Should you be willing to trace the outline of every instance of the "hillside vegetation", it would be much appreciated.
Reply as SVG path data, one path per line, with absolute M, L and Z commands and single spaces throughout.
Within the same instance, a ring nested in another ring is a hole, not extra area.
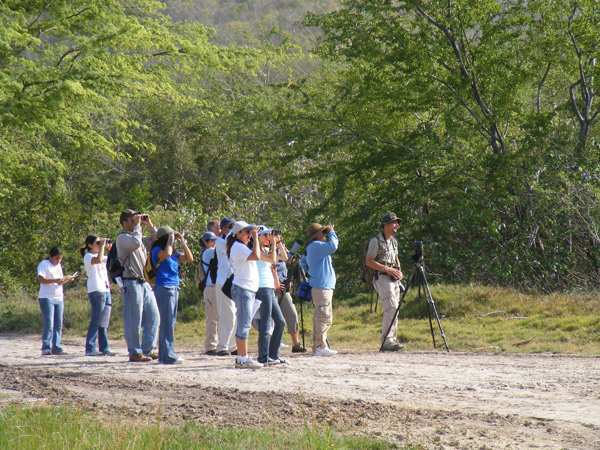
M 392 1 L 169 1 L 140 0 L 125 4 L 117 0 L 52 1 L 11 0 L 0 3 L 0 293 L 36 290 L 35 267 L 53 245 L 63 246 L 65 270 L 72 271 L 82 263 L 77 251 L 89 233 L 115 238 L 120 210 L 131 207 L 152 214 L 153 222 L 182 230 L 195 243 L 209 220 L 227 215 L 282 228 L 287 243 L 304 236 L 310 222 L 334 223 L 341 243 L 334 259 L 340 296 L 362 291 L 357 278 L 366 239 L 377 232 L 378 219 L 390 210 L 403 217 L 399 240 L 405 272 L 410 271 L 413 240 L 424 241 L 428 271 L 436 282 L 470 282 L 545 291 L 595 287 L 599 280 L 599 177 L 598 28 L 600 12 L 596 1 Z

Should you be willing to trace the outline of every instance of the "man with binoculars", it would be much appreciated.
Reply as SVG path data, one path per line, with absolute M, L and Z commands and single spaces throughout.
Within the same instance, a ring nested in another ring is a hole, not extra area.
M 402 289 L 400 282 L 403 278 L 398 257 L 398 245 L 395 237 L 401 221 L 393 212 L 383 216 L 380 222 L 381 233 L 371 239 L 367 250 L 366 265 L 374 270 L 373 279 L 373 284 L 381 299 L 383 308 L 382 333 L 382 351 L 398 351 L 404 349 L 404 346 L 396 342 L 397 323 L 394 319 Z M 389 328 L 389 333 L 385 334 Z M 393 321 L 394 325 L 390 328 Z
M 123 314 L 124 334 L 127 344 L 129 355 L 129 360 L 133 362 L 144 362 L 159 358 L 155 350 L 160 322 L 160 318 L 156 300 L 151 286 L 145 279 L 143 270 L 149 250 L 156 239 L 157 228 L 147 215 L 131 210 L 124 210 L 119 217 L 123 229 L 118 235 L 116 239 L 117 252 L 119 260 L 124 269 L 122 278 L 123 282 L 122 294 L 123 300 Z M 142 224 L 150 229 L 150 237 L 144 237 L 142 231 Z M 140 343 L 140 329 L 142 329 L 142 339 Z

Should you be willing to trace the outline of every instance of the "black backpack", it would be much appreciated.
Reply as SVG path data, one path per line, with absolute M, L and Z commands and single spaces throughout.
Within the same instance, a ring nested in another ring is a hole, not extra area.
M 117 252 L 117 246 L 116 242 L 114 242 L 107 256 L 106 266 L 109 278 L 113 283 L 116 283 L 115 278 L 123 276 L 124 269 L 119 260 Z
M 196 275 L 196 279 L 199 289 L 203 292 L 206 286 L 207 281 L 209 276 L 212 283 L 215 284 L 217 277 L 217 272 L 218 262 L 217 253 L 215 249 L 214 255 L 209 262 L 208 266 L 205 270 L 206 265 L 202 259 L 202 256 L 205 250 L 200 254 L 200 262 L 197 268 Z

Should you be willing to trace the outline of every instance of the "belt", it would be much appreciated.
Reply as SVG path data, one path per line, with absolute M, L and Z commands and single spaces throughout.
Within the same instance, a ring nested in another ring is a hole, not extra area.
M 122 280 L 127 281 L 132 281 L 130 280 L 141 282 L 139 283 L 144 283 L 146 280 L 142 278 L 136 277 L 122 277 Z

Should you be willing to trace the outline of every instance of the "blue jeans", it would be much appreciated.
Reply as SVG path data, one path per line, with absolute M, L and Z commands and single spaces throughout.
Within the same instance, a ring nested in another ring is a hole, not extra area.
M 38 298 L 39 303 L 43 319 L 42 342 L 42 351 L 50 350 L 53 353 L 62 352 L 61 340 L 63 320 L 64 302 L 45 298 Z
M 99 349 L 100 352 L 105 352 L 110 351 L 108 342 L 107 329 L 99 326 L 104 309 L 106 305 L 111 305 L 111 299 L 110 292 L 101 292 L 95 291 L 88 293 L 88 297 L 91 308 L 91 315 L 90 322 L 87 333 L 85 351 L 90 352 L 97 351 L 96 343 L 96 339 L 98 339 Z
M 173 364 L 178 358 L 174 352 L 174 330 L 176 322 L 177 311 L 179 290 L 179 286 L 162 286 L 156 285 L 153 287 L 160 315 L 160 321 L 158 347 L 159 362 L 165 364 Z
M 124 287 L 122 288 L 123 302 L 123 313 L 124 335 L 127 345 L 130 358 L 140 353 L 149 354 L 153 351 L 156 345 L 160 320 L 159 312 L 154 294 L 149 283 L 145 282 L 141 283 L 135 280 L 124 280 Z M 140 331 L 142 328 L 142 339 L 140 344 Z
M 237 319 L 236 338 L 239 339 L 247 340 L 250 328 L 251 329 L 252 311 L 255 301 L 255 292 L 248 290 L 233 283 L 232 290 L 232 299 L 234 302 L 237 309 L 236 316 Z
M 279 350 L 286 323 L 278 303 L 275 298 L 274 289 L 270 288 L 259 288 L 256 297 L 261 303 L 259 310 L 260 315 L 259 326 L 258 349 L 258 362 L 263 363 L 267 363 L 267 357 L 273 359 L 279 359 Z M 272 319 L 274 322 L 273 335 L 270 334 L 271 324 Z

